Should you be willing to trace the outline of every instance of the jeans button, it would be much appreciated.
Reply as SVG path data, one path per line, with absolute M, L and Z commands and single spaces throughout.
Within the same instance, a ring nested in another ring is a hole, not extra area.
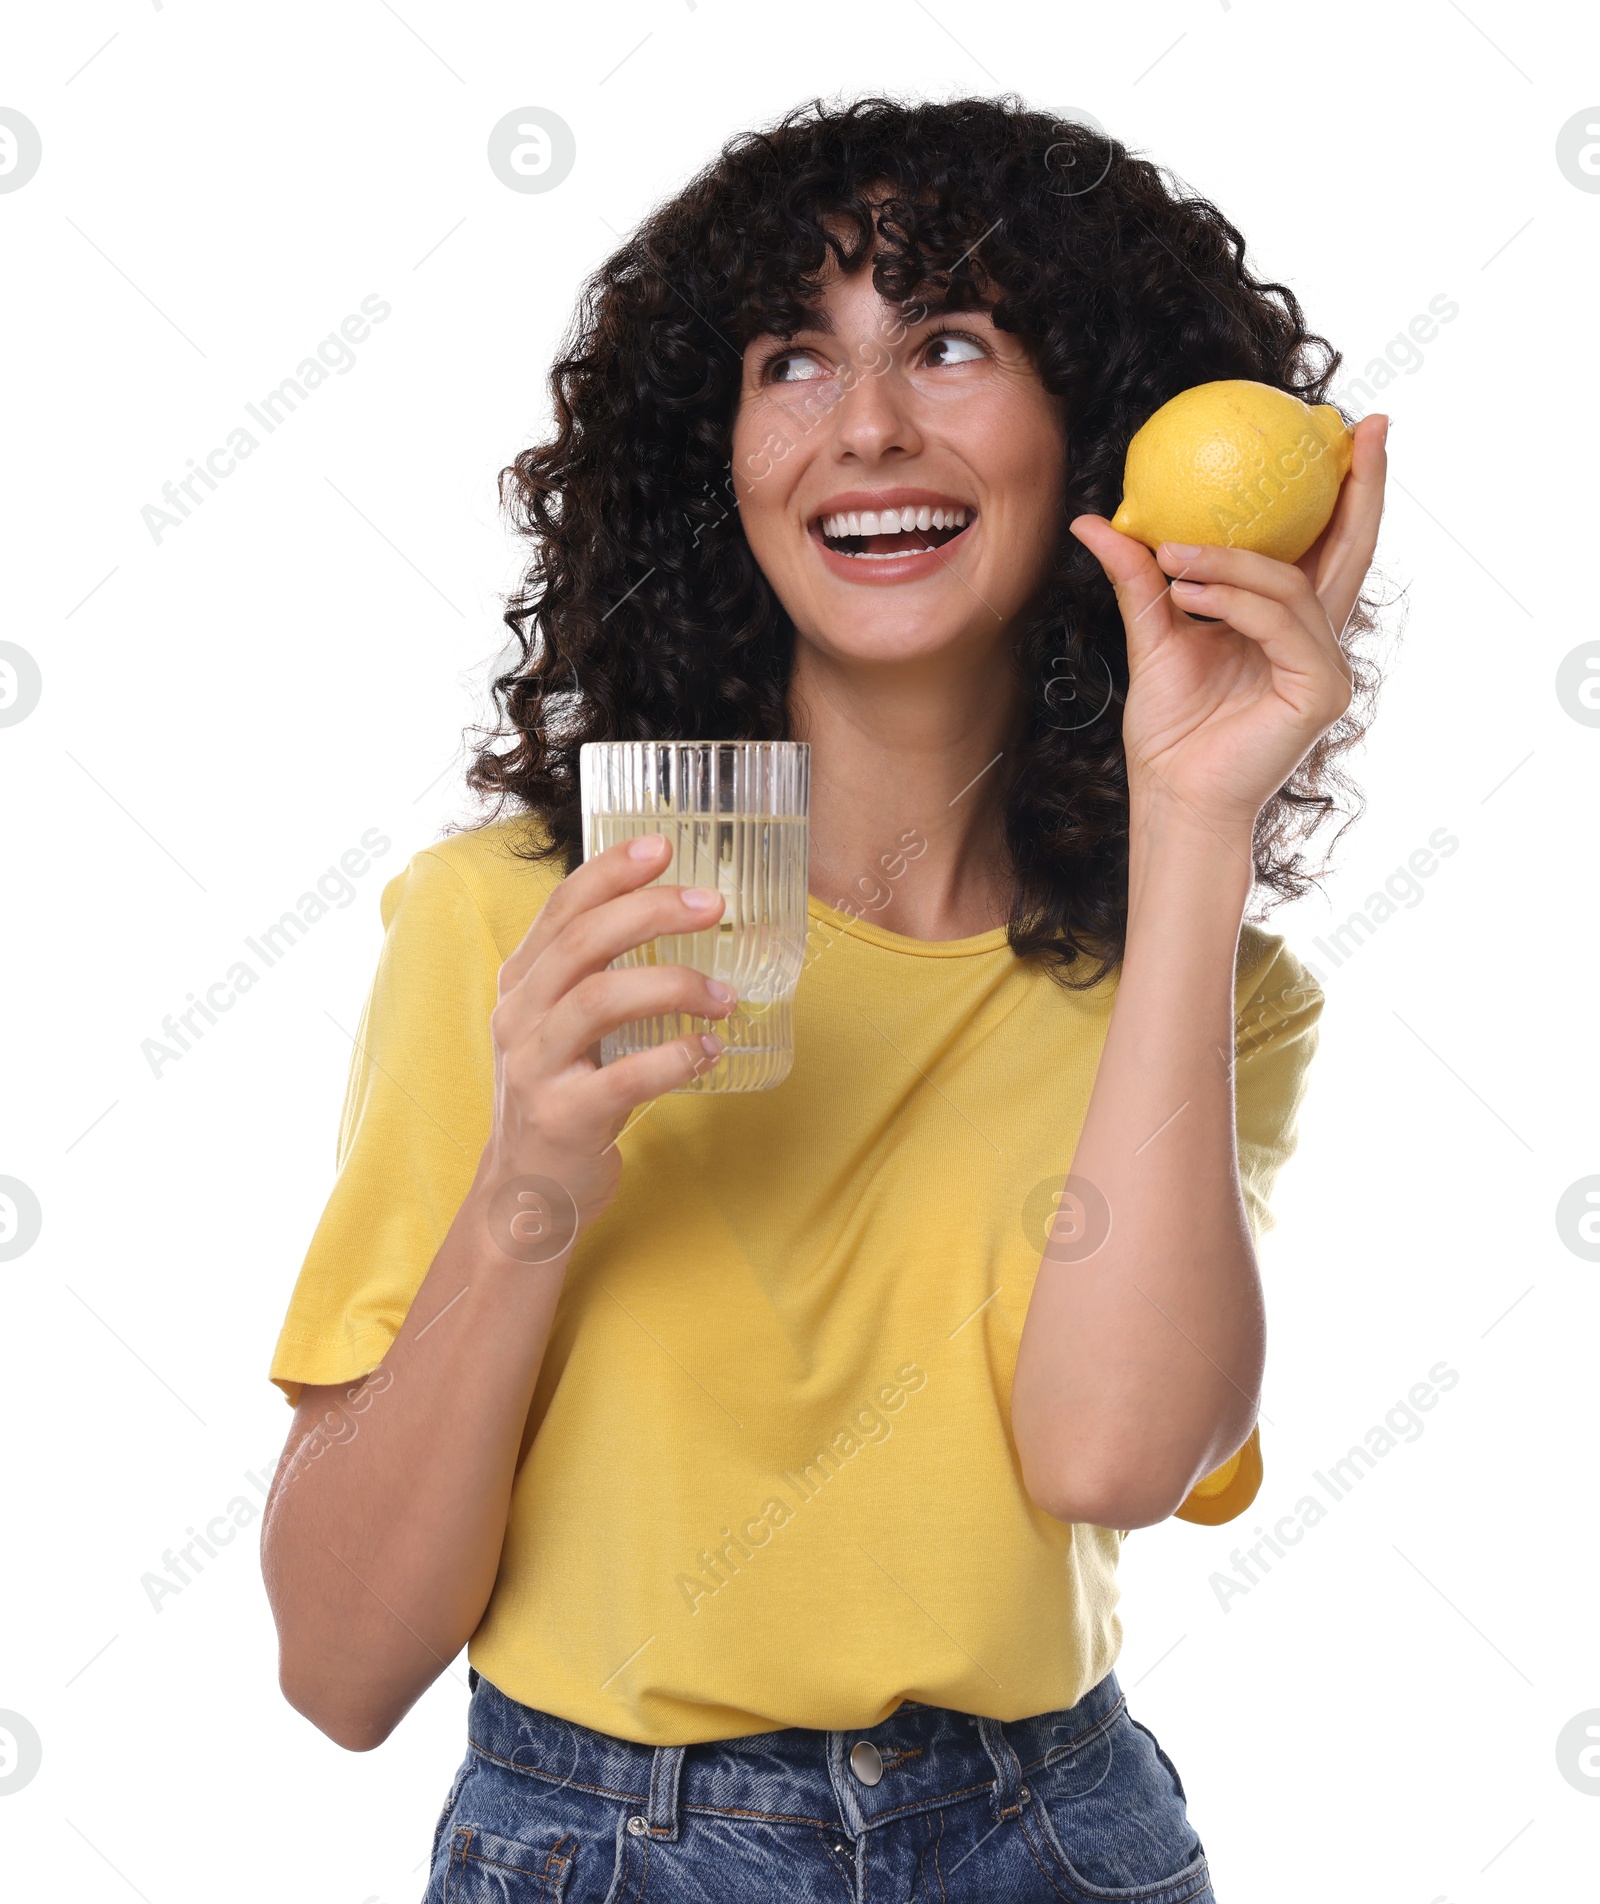
M 874 1745 L 866 1741 L 860 1741 L 852 1748 L 849 1761 L 852 1772 L 859 1782 L 867 1786 L 874 1786 L 881 1780 L 883 1773 L 883 1761 L 880 1753 Z

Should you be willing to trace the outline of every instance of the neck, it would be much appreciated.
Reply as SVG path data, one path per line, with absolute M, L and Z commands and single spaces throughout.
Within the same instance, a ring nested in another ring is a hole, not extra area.
M 789 691 L 791 733 L 811 746 L 810 890 L 817 898 L 912 938 L 943 940 L 970 936 L 1005 924 L 1011 884 L 1003 842 L 1002 807 L 1020 715 L 1020 689 L 1005 657 L 992 652 L 875 666 L 827 655 L 800 639 Z

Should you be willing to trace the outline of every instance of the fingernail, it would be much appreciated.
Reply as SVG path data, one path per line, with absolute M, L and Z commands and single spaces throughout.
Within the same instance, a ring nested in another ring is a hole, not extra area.
M 714 1059 L 720 1056 L 725 1048 L 723 1041 L 713 1034 L 706 1033 L 700 1035 L 700 1044 L 708 1057 Z
M 709 889 L 689 888 L 682 892 L 683 903 L 691 909 L 698 911 L 706 911 L 715 907 L 719 902 L 720 895 Z
M 1202 551 L 1201 545 L 1191 545 L 1172 542 L 1162 544 L 1162 552 L 1166 555 L 1182 560 L 1191 560 L 1199 556 Z
M 734 992 L 727 986 L 713 979 L 708 979 L 706 988 L 712 998 L 716 1002 L 726 1004 L 732 1002 L 735 996 Z
M 634 839 L 628 847 L 628 855 L 636 860 L 647 860 L 658 856 L 666 841 L 664 836 L 659 834 L 651 834 Z

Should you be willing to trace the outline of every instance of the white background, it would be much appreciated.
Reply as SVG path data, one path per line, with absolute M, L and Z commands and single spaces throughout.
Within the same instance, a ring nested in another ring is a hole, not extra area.
M 1442 293 L 1460 310 L 1387 391 L 1395 490 L 1380 559 L 1409 604 L 1404 638 L 1361 773 L 1371 799 L 1325 899 L 1275 916 L 1329 990 L 1321 1056 L 1266 1257 L 1273 1331 L 1260 1514 L 1218 1531 L 1171 1523 L 1127 1543 L 1123 1685 L 1181 1767 L 1225 1904 L 1358 1898 L 1416 1904 L 1577 1895 L 1594 1859 L 1600 1802 L 1561 1777 L 1557 1733 L 1600 1701 L 1593 1474 L 1599 1270 L 1557 1234 L 1558 1197 L 1599 1168 L 1593 951 L 1598 730 L 1565 712 L 1554 685 L 1559 660 L 1594 635 L 1591 358 L 1600 196 L 1569 184 L 1554 157 L 1558 129 L 1600 96 L 1594 29 L 1509 0 L 1297 7 L 1242 0 L 1120 8 L 890 0 L 873 7 L 770 9 L 681 0 L 573 7 L 368 0 L 248 7 L 105 3 L 28 9 L 9 25 L 0 99 L 40 128 L 43 166 L 0 206 L 4 280 L 6 607 L 0 631 L 41 665 L 41 704 L 0 736 L 8 921 L 0 1169 L 38 1195 L 43 1235 L 0 1269 L 6 1430 L 0 1705 L 38 1729 L 43 1768 L 0 1802 L 0 1877 L 15 1897 L 400 1904 L 417 1897 L 435 1813 L 463 1746 L 464 1660 L 374 1755 L 346 1755 L 282 1704 L 251 1528 L 155 1611 L 140 1577 L 272 1467 L 289 1414 L 264 1372 L 294 1274 L 329 1185 L 349 1041 L 379 945 L 379 886 L 465 805 L 460 730 L 478 715 L 516 557 L 496 514 L 494 473 L 544 427 L 545 373 L 585 273 L 731 134 L 813 94 L 1020 92 L 1039 108 L 1083 108 L 1215 199 L 1248 234 L 1257 271 L 1289 281 L 1356 375 Z M 372 827 L 392 852 L 191 1052 L 153 1078 L 140 1045 Z M 1211 1578 L 1250 1527 L 1270 1524 L 1441 1358 L 1459 1385 L 1268 1577 L 1221 1608 Z M 393 310 L 330 381 L 158 545 L 140 516 L 372 292 Z M 548 194 L 510 192 L 485 163 L 488 128 L 529 104 L 560 113 L 577 137 L 574 171 Z M 1340 968 L 1313 948 L 1441 826 L 1460 849 Z

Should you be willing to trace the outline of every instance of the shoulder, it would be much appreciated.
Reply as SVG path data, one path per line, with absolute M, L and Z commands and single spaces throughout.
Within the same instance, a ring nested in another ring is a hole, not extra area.
M 508 958 L 564 873 L 560 856 L 530 857 L 548 844 L 548 835 L 532 816 L 520 815 L 451 834 L 419 851 L 384 889 L 381 912 L 386 929 L 402 911 L 457 917 L 470 924 L 475 916 L 501 959 Z

